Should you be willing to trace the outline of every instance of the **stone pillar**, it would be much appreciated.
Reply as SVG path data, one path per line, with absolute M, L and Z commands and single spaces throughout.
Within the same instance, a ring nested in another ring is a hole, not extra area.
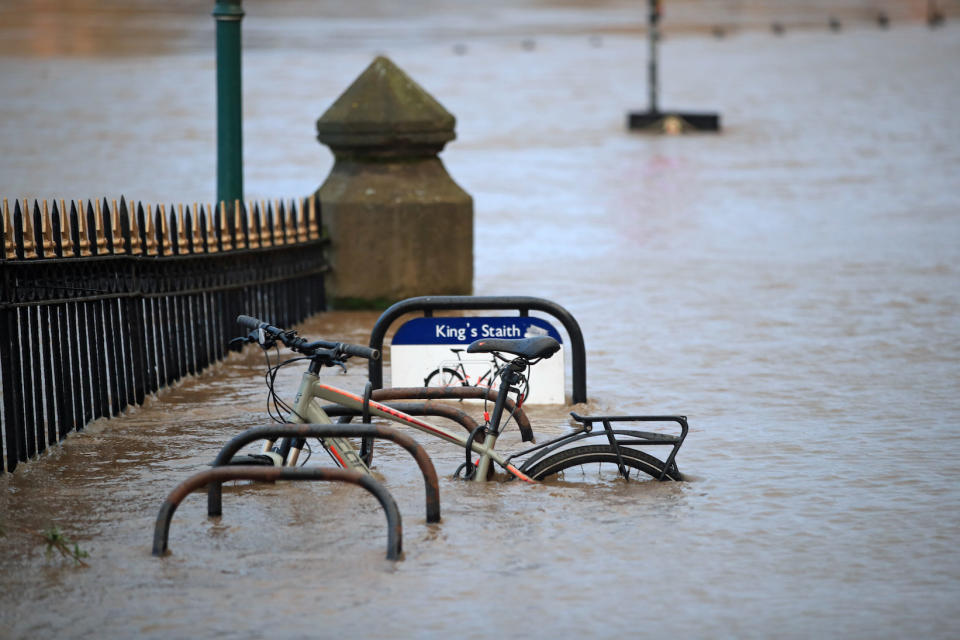
M 472 294 L 473 269 L 473 199 L 451 179 L 437 155 L 454 136 L 455 117 L 392 62 L 379 56 L 317 121 L 318 140 L 332 149 L 335 164 L 319 191 L 323 220 L 330 238 L 331 272 L 328 277 L 328 299 L 334 308 L 382 308 L 410 296 Z

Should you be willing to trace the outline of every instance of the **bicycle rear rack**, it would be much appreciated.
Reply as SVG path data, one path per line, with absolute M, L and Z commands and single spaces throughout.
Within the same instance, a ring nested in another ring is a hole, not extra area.
M 521 471 L 529 469 L 538 461 L 559 448 L 580 440 L 605 434 L 608 441 L 617 454 L 619 471 L 625 479 L 629 480 L 629 474 L 624 464 L 620 452 L 620 447 L 630 445 L 638 446 L 661 445 L 672 445 L 672 449 L 663 464 L 663 468 L 657 480 L 663 480 L 668 473 L 680 474 L 675 462 L 676 455 L 688 432 L 687 416 L 582 416 L 572 411 L 570 416 L 583 425 L 582 431 L 560 436 L 537 446 L 515 454 L 511 458 L 528 454 L 536 451 L 540 451 L 523 463 Z M 675 422 L 680 425 L 681 432 L 678 437 L 654 432 L 618 429 L 612 427 L 611 422 Z M 602 423 L 605 430 L 601 433 L 593 433 L 593 425 L 596 421 Z M 617 435 L 622 437 L 630 439 L 618 439 Z
M 433 464 L 427 453 L 413 438 L 394 429 L 378 425 L 316 424 L 290 424 L 288 425 L 270 425 L 252 428 L 234 437 L 223 447 L 213 463 L 214 468 L 224 467 L 243 446 L 261 439 L 275 440 L 282 437 L 300 438 L 349 437 L 358 437 L 390 440 L 407 450 L 414 458 L 419 466 L 424 479 L 426 498 L 426 517 L 428 523 L 440 522 L 440 503 L 438 478 Z M 218 516 L 222 514 L 222 482 L 214 479 L 208 484 L 208 516 Z
M 402 530 L 401 517 L 395 501 L 389 492 L 371 476 L 350 470 L 318 467 L 300 467 L 223 466 L 198 473 L 184 481 L 171 492 L 161 507 L 156 521 L 152 554 L 159 557 L 167 554 L 169 529 L 174 512 L 185 497 L 202 486 L 215 484 L 219 487 L 224 481 L 239 480 L 249 480 L 265 482 L 274 482 L 278 480 L 303 481 L 308 480 L 346 482 L 360 486 L 375 496 L 387 515 L 388 533 L 386 559 L 398 560 L 402 550 Z

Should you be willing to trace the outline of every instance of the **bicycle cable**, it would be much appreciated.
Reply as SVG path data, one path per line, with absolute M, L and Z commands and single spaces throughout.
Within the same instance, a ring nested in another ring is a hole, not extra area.
M 300 415 L 278 395 L 275 389 L 276 378 L 280 369 L 294 363 L 305 360 L 311 360 L 313 356 L 300 356 L 292 358 L 271 366 L 269 351 L 264 349 L 267 368 L 265 375 L 265 382 L 268 389 L 267 406 L 268 415 L 272 420 L 281 424 L 291 424 L 290 420 L 282 414 L 295 415 L 304 422 L 308 421 Z M 278 359 L 280 358 L 279 346 L 273 344 Z
M 293 424 L 283 414 L 283 412 L 298 416 L 304 423 L 308 421 L 297 413 L 295 409 L 285 402 L 275 391 L 275 380 L 281 368 L 302 360 L 311 360 L 313 356 L 301 356 L 289 359 L 272 366 L 270 364 L 269 353 L 265 350 L 268 369 L 265 375 L 268 392 L 267 407 L 269 416 L 276 422 L 283 424 Z M 307 440 L 303 444 L 307 455 L 298 466 L 304 466 L 312 457 L 312 448 Z M 325 446 L 321 438 L 317 438 L 318 442 L 335 463 L 336 459 L 329 448 Z M 276 346 L 277 355 L 279 359 L 279 348 Z

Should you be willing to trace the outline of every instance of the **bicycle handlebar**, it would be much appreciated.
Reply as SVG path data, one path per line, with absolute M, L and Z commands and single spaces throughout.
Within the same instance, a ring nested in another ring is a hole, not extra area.
M 293 331 L 287 331 L 246 315 L 239 315 L 236 320 L 241 326 L 252 331 L 257 331 L 261 330 L 272 338 L 279 340 L 292 350 L 309 355 L 318 349 L 331 349 L 339 355 L 360 357 L 370 360 L 379 360 L 381 356 L 381 351 L 364 346 L 320 340 L 311 342 L 299 337 Z
M 239 315 L 237 318 L 237 322 L 244 328 L 251 330 L 255 330 L 260 329 L 261 325 L 265 325 L 265 323 L 261 323 L 258 319 L 245 315 Z

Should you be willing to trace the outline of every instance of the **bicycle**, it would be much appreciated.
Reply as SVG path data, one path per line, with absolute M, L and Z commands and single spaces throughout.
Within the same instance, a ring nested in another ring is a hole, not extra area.
M 496 358 L 491 356 L 490 365 L 484 373 L 477 378 L 476 382 L 470 383 L 470 375 L 466 372 L 465 364 L 473 362 L 463 360 L 461 355 L 466 349 L 458 348 L 449 349 L 456 357 L 456 361 L 450 360 L 440 362 L 438 367 L 429 373 L 424 379 L 424 387 L 438 386 L 442 387 L 455 386 L 483 386 L 492 387 L 498 366 Z M 477 365 L 482 361 L 476 361 Z
M 575 430 L 505 456 L 494 450 L 496 442 L 513 414 L 503 417 L 511 394 L 515 394 L 514 411 L 520 407 L 529 390 L 525 371 L 533 364 L 556 353 L 562 347 L 554 338 L 547 336 L 515 339 L 487 338 L 478 340 L 467 347 L 467 353 L 489 353 L 500 364 L 496 375 L 501 381 L 492 412 L 485 412 L 485 422 L 465 436 L 370 399 L 370 384 L 363 396 L 321 382 L 318 376 L 324 367 L 344 367 L 347 359 L 353 356 L 377 360 L 381 353 L 368 347 L 320 340 L 311 342 L 292 332 L 241 314 L 237 321 L 251 332 L 240 341 L 257 343 L 267 352 L 279 342 L 299 355 L 273 366 L 269 362 L 267 371 L 268 403 L 272 400 L 277 413 L 270 416 L 278 422 L 330 424 L 331 420 L 317 400 L 332 402 L 366 417 L 375 416 L 412 428 L 460 447 L 465 451 L 465 461 L 454 474 L 480 482 L 493 476 L 493 463 L 505 470 L 510 477 L 529 482 L 543 480 L 575 467 L 593 463 L 614 465 L 620 476 L 629 481 L 631 469 L 661 480 L 682 481 L 675 457 L 688 432 L 686 416 L 582 416 L 570 413 L 579 426 Z M 296 466 L 306 441 L 282 438 L 277 441 L 266 441 L 261 454 L 247 457 L 241 463 Z M 321 444 L 339 466 L 369 474 L 368 457 L 347 438 L 322 438 Z M 281 367 L 308 360 L 308 370 L 303 374 L 293 405 L 288 405 L 278 396 L 274 387 L 277 372 Z M 613 428 L 612 422 L 673 422 L 680 426 L 680 435 Z M 636 446 L 671 446 L 668 456 L 662 461 Z M 606 437 L 602 444 L 575 444 L 592 437 Z M 593 433 L 593 423 L 601 423 L 604 430 Z M 480 457 L 474 462 L 472 453 Z

